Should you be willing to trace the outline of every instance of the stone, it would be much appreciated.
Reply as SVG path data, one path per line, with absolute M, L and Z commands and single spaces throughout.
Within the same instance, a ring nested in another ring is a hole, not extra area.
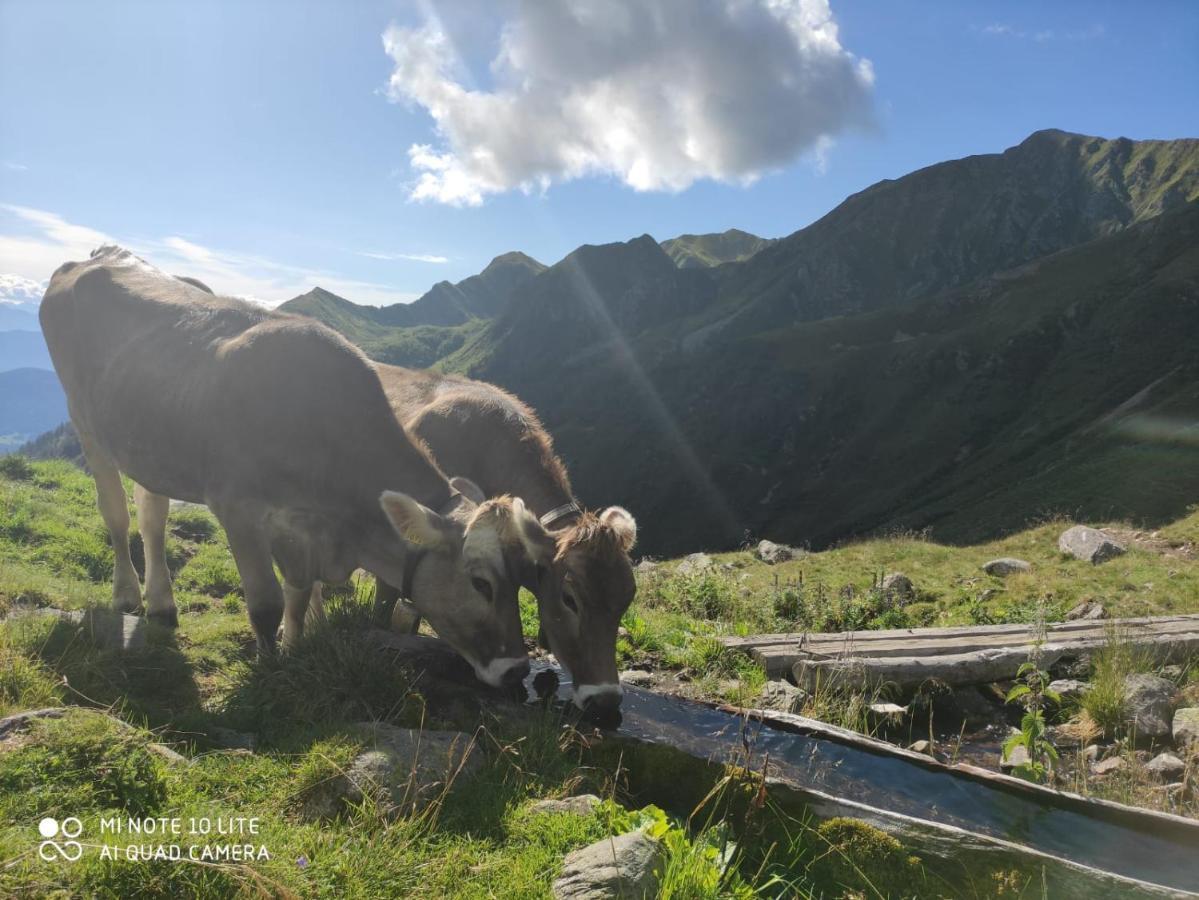
M 762 708 L 789 713 L 800 713 L 808 698 L 807 692 L 785 680 L 770 680 L 764 685 L 759 698 Z
M 712 567 L 713 563 L 712 559 L 706 554 L 701 552 L 697 552 L 688 555 L 679 563 L 675 570 L 675 574 L 683 576 L 689 576 L 699 574 Z
M 1174 744 L 1178 751 L 1186 755 L 1199 755 L 1199 708 L 1188 707 L 1175 710 L 1172 722 L 1172 735 Z
M 146 749 L 161 758 L 169 765 L 176 766 L 189 765 L 192 761 L 165 744 L 157 743 L 150 743 L 146 745 Z
M 1187 789 L 1186 783 L 1180 782 L 1174 783 L 1156 786 L 1150 788 L 1151 793 L 1162 795 L 1168 800 L 1173 801 L 1184 800 Z
M 51 707 L 27 711 L 0 718 L 0 742 L 14 735 L 28 730 L 37 719 L 55 719 L 62 718 L 66 713 L 66 707 Z
M 1104 605 L 1098 601 L 1089 599 L 1081 602 L 1068 611 L 1065 617 L 1067 621 L 1084 620 L 1098 620 L 1106 618 L 1107 614 Z
M 622 684 L 626 684 L 634 686 L 647 688 L 653 686 L 656 680 L 656 677 L 653 672 L 642 670 L 633 669 L 624 671 L 619 674 L 619 679 Z
M 1121 770 L 1127 765 L 1124 757 L 1116 755 L 1097 762 L 1091 765 L 1091 773 L 1097 776 L 1104 776 Z
M 875 725 L 893 725 L 900 724 L 908 714 L 908 708 L 892 702 L 879 702 L 868 705 L 867 712 Z
M 771 565 L 796 559 L 801 554 L 795 548 L 764 539 L 760 541 L 755 550 L 755 556 L 764 563 Z
M 648 559 L 643 559 L 638 562 L 634 569 L 635 573 L 642 575 L 648 575 L 656 572 L 660 565 L 655 561 Z
M 983 569 L 986 574 L 998 577 L 1006 577 L 1010 575 L 1031 572 L 1032 565 L 1024 560 L 1008 557 L 992 559 L 983 565 Z
M 933 751 L 931 743 L 927 740 L 919 740 L 910 744 L 907 748 L 909 750 L 918 753 L 931 756 Z
M 1080 700 L 1082 696 L 1090 687 L 1089 683 L 1076 679 L 1058 679 L 1049 683 L 1048 689 L 1060 697 L 1062 704 L 1071 704 Z
M 1092 765 L 1098 761 L 1100 753 L 1100 749 L 1098 745 L 1094 744 L 1090 744 L 1083 748 L 1082 755 L 1088 764 Z
M 1011 753 L 1005 754 L 1001 753 L 1000 768 L 1003 771 L 1010 771 L 1019 766 L 1029 764 L 1030 758 L 1025 745 L 1017 745 L 1011 749 Z
M 1176 756 L 1170 753 L 1164 752 L 1151 759 L 1144 767 L 1146 772 L 1154 777 L 1167 782 L 1181 779 L 1186 769 L 1186 764 Z
M 884 576 L 881 583 L 881 590 L 884 596 L 897 602 L 902 605 L 914 601 L 916 597 L 916 591 L 913 583 L 904 573 L 889 573 Z
M 208 730 L 208 737 L 214 746 L 224 749 L 239 749 L 251 751 L 255 750 L 257 738 L 253 734 L 241 732 L 221 726 L 211 726 Z
M 553 896 L 558 900 L 639 900 L 657 895 L 664 859 L 664 851 L 661 843 L 638 830 L 610 838 L 605 838 L 566 856 L 561 876 L 553 883 Z
M 439 796 L 456 779 L 468 777 L 483 765 L 482 753 L 472 751 L 474 742 L 470 735 L 461 732 L 408 729 L 381 723 L 360 723 L 354 728 L 365 737 L 368 749 L 358 755 L 344 772 L 313 789 L 303 803 L 302 816 L 309 820 L 334 818 L 346 805 L 361 803 L 368 795 L 376 799 L 385 815 L 392 819 L 420 811 Z
M 566 798 L 556 799 L 544 799 L 534 802 L 530 807 L 530 812 L 537 814 L 554 814 L 565 813 L 583 816 L 587 815 L 602 801 L 594 794 L 583 794 Z
M 1126 677 L 1124 682 L 1125 696 L 1131 724 L 1137 738 L 1144 739 L 1156 739 L 1170 736 L 1174 697 L 1176 690 L 1174 683 L 1157 676 L 1146 674 L 1134 674 Z
M 1080 560 L 1096 564 L 1126 553 L 1126 547 L 1104 532 L 1087 526 L 1076 525 L 1063 532 L 1059 538 L 1058 547 L 1061 552 Z

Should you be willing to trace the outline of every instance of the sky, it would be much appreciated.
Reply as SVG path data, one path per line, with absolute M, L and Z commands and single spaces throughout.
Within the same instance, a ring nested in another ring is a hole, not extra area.
M 581 244 L 741 228 L 768 237 L 784 236 L 814 221 L 856 190 L 942 160 L 1003 150 L 1042 127 L 1134 139 L 1199 137 L 1199 3 L 851 2 L 812 0 L 455 0 L 451 2 L 296 0 L 110 1 L 0 0 L 0 302 L 36 302 L 54 268 L 107 241 L 121 242 L 170 272 L 200 276 L 218 291 L 276 304 L 318 284 L 359 303 L 412 301 L 437 281 L 467 278 L 500 253 L 519 249 L 550 265 Z

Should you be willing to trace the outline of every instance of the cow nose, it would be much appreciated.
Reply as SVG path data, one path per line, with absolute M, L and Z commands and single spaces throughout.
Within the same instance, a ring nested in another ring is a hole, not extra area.
M 586 717 L 600 727 L 607 729 L 615 729 L 623 722 L 620 710 L 622 699 L 622 691 L 618 690 L 601 690 L 588 693 L 581 705 Z M 586 686 L 579 692 L 586 693 Z

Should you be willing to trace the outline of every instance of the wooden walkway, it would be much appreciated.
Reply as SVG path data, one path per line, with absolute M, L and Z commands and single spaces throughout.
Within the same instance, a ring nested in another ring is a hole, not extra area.
M 914 687 L 931 678 L 953 685 L 980 684 L 1011 678 L 1028 657 L 1035 638 L 1033 626 L 1021 624 L 822 633 L 793 633 L 721 638 L 725 646 L 748 653 L 773 679 L 792 675 L 798 684 L 806 686 L 833 678 L 858 686 L 889 681 L 901 687 Z M 1079 621 L 1047 624 L 1040 658 L 1044 666 L 1097 649 L 1113 639 L 1136 646 L 1162 660 L 1199 654 L 1199 615 Z

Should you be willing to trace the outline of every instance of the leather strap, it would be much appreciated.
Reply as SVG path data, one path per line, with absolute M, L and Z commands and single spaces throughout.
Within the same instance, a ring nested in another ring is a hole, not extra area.
M 582 515 L 583 509 L 574 499 L 569 502 L 551 510 L 539 518 L 540 524 L 547 529 L 564 517 L 573 513 Z

